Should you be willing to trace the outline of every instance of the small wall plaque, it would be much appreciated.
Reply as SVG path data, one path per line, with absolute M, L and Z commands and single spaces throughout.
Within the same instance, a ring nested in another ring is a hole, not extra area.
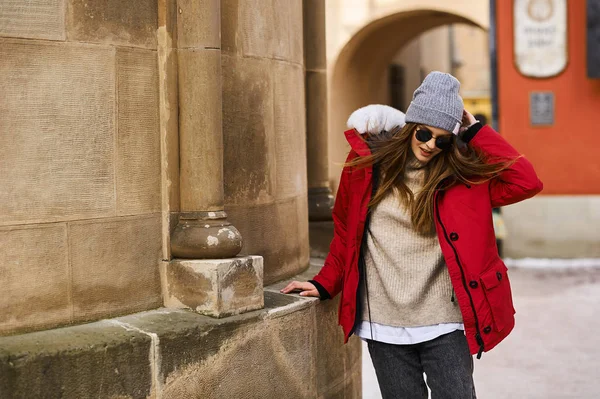
M 554 124 L 555 107 L 554 92 L 530 92 L 530 122 L 532 126 L 550 126 Z
M 542 78 L 554 76 L 563 71 L 567 64 L 567 7 L 566 0 L 514 0 L 514 40 L 515 64 L 520 73 L 528 77 Z

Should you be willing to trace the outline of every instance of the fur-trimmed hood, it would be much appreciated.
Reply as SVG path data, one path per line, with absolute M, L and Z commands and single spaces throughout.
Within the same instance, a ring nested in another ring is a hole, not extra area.
M 347 122 L 348 129 L 355 129 L 361 134 L 369 133 L 374 134 L 378 134 L 382 131 L 389 131 L 395 127 L 403 127 L 405 124 L 405 114 L 402 112 L 390 106 L 377 104 L 371 104 L 354 111 L 350 116 Z

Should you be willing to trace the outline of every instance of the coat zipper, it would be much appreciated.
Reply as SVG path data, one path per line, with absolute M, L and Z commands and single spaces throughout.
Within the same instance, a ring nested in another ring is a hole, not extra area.
M 439 209 L 439 205 L 437 202 L 438 197 L 438 193 L 436 193 L 435 197 L 435 201 L 436 216 L 442 228 L 445 238 L 447 242 L 451 247 L 453 251 L 458 265 L 461 272 L 462 283 L 465 290 L 469 297 L 470 303 L 473 313 L 475 321 L 476 333 L 475 337 L 476 341 L 479 346 L 479 350 L 477 354 L 477 359 L 480 359 L 484 350 L 484 345 L 483 341 L 481 337 L 479 323 L 472 296 L 467 286 L 465 274 L 456 249 L 449 238 L 445 227 L 441 219 Z

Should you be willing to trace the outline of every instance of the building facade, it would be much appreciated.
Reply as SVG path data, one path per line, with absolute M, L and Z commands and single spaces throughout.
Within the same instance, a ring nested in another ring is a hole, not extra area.
M 309 264 L 308 219 L 324 219 L 315 203 L 329 205 L 326 135 L 326 83 L 324 2 L 315 0 L 249 2 L 233 0 L 182 1 L 156 0 L 86 2 L 77 0 L 44 0 L 0 3 L 0 250 L 6 262 L 0 268 L 0 281 L 5 289 L 0 302 L 0 397 L 205 397 L 360 397 L 360 344 L 354 339 L 346 346 L 337 324 L 336 303 L 278 293 L 289 278 L 308 279 L 319 270 Z
M 514 257 L 599 258 L 600 254 L 600 160 L 595 154 L 600 146 L 596 138 L 596 117 L 600 104 L 600 81 L 588 65 L 599 51 L 597 39 L 600 6 L 597 1 L 532 1 L 526 2 L 512 2 L 496 1 L 496 10 L 498 89 L 498 116 L 500 132 L 531 160 L 544 183 L 544 194 L 531 200 L 504 208 L 504 214 L 510 239 L 506 241 L 506 253 Z M 531 45 L 542 46 L 540 57 L 558 47 L 560 52 L 552 55 L 550 61 L 565 57 L 560 70 L 550 76 L 538 77 L 524 75 L 518 66 L 516 42 L 528 38 L 516 33 L 519 26 L 514 20 L 517 3 L 533 14 L 532 19 L 555 18 L 563 21 L 555 27 L 564 31 Z M 546 93 L 553 97 L 553 105 L 544 109 L 550 120 L 538 122 L 533 120 L 532 112 L 537 113 L 531 98 L 538 93 Z M 594 60 L 596 70 L 600 68 Z

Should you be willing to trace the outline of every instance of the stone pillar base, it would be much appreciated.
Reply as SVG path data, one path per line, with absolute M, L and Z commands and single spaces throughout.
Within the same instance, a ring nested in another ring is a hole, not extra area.
M 329 187 L 318 187 L 316 188 L 308 188 L 308 195 L 309 219 L 311 221 L 332 221 L 332 211 L 335 200 Z
M 167 271 L 167 283 L 168 291 L 165 303 L 167 307 L 191 309 L 201 314 L 213 317 L 220 318 L 264 308 L 263 281 L 263 258 L 259 256 L 247 256 L 228 259 L 208 259 L 194 260 L 174 259 L 169 263 Z

